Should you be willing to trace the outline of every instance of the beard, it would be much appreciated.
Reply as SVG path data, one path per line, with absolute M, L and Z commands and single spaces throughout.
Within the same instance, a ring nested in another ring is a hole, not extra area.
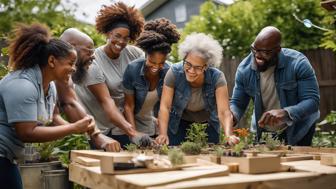
M 269 59 L 270 60 L 264 61 L 266 62 L 262 65 L 259 65 L 255 63 L 256 67 L 257 65 L 257 69 L 259 72 L 263 72 L 265 71 L 270 67 L 276 65 L 278 62 L 278 55 L 276 54 Z
M 85 63 L 83 61 L 79 60 L 77 63 L 77 67 L 75 72 L 72 75 L 72 79 L 75 84 L 82 84 L 87 74 L 87 69 L 85 67 Z

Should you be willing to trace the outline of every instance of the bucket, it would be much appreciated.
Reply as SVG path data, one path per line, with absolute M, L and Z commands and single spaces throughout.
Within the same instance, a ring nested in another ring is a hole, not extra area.
M 68 177 L 68 173 L 67 170 L 63 169 L 59 169 L 61 170 L 50 170 L 42 171 L 43 183 L 43 189 L 70 189 L 70 185 Z
M 43 184 L 43 179 L 44 181 L 43 175 L 42 173 L 46 171 L 53 170 L 62 169 L 61 162 L 57 161 L 51 161 L 53 162 L 34 163 L 30 163 L 20 164 L 19 167 L 20 173 L 22 178 L 23 186 L 26 189 L 44 189 Z

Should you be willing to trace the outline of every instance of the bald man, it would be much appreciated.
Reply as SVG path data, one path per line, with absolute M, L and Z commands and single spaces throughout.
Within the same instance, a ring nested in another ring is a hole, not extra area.
M 63 32 L 60 38 L 62 40 L 68 42 L 74 46 L 77 52 L 76 70 L 73 74 L 68 83 L 57 81 L 56 84 L 60 108 L 66 116 L 69 122 L 74 122 L 80 119 L 86 115 L 86 112 L 82 105 L 79 103 L 78 98 L 75 92 L 74 88 L 76 84 L 81 84 L 85 78 L 88 68 L 94 59 L 94 45 L 93 41 L 89 36 L 75 28 L 69 28 Z M 105 150 L 110 151 L 120 151 L 120 143 L 102 134 L 97 127 L 93 132 L 89 133 L 91 140 L 96 148 Z
M 273 26 L 269 26 L 262 29 L 254 41 L 251 46 L 251 52 L 240 64 L 236 73 L 235 84 L 231 100 L 231 109 L 236 124 L 243 115 L 251 98 L 254 103 L 254 113 L 252 119 L 252 131 L 256 132 L 258 141 L 261 137 L 262 132 L 270 132 L 279 139 L 290 145 L 310 146 L 315 130 L 315 124 L 320 115 L 319 110 L 319 104 L 320 98 L 317 80 L 314 71 L 307 58 L 301 52 L 286 48 L 281 48 L 281 32 Z

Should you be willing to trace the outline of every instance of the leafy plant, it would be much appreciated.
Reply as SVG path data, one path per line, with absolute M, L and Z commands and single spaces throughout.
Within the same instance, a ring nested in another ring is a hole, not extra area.
M 49 142 L 39 143 L 34 143 L 33 145 L 36 149 L 39 154 L 40 158 L 39 161 L 41 162 L 45 162 L 49 161 L 54 158 L 55 158 L 54 149 L 57 144 L 57 141 L 53 141 Z
M 326 16 L 326 12 L 321 8 L 318 0 L 284 0 L 280 1 L 252 0 L 240 0 L 227 7 L 225 6 L 217 5 L 211 1 L 206 1 L 200 8 L 200 14 L 192 17 L 183 30 L 182 35 L 182 40 L 189 34 L 196 32 L 201 32 L 210 34 L 222 44 L 225 55 L 232 58 L 241 58 L 246 56 L 250 51 L 249 47 L 253 42 L 258 32 L 264 27 L 270 25 L 278 27 L 282 33 L 282 46 L 295 49 L 299 51 L 318 48 L 324 35 L 323 31 L 313 28 L 306 28 L 294 18 L 293 13 L 302 19 L 307 18 L 323 27 L 328 25 L 320 22 Z M 328 41 L 335 42 L 336 31 Z M 176 51 L 173 51 L 176 60 L 178 60 Z
M 129 152 L 136 152 L 138 150 L 138 146 L 135 144 L 132 143 L 125 145 L 126 150 Z
M 86 150 L 90 148 L 89 145 L 88 140 L 85 135 L 77 134 L 71 134 L 73 135 L 69 135 L 60 140 L 55 141 L 55 147 L 53 153 L 53 154 L 57 155 L 59 159 L 64 167 L 68 167 L 69 163 L 70 163 L 69 156 L 69 152 L 72 150 Z
M 174 148 L 172 149 L 170 149 L 168 153 L 168 157 L 173 166 L 175 166 L 180 165 L 184 163 L 184 154 L 180 149 Z
M 219 157 L 223 156 L 225 150 L 221 147 L 219 146 L 218 145 L 215 149 L 215 153 L 217 157 Z
M 196 123 L 192 123 L 194 124 L 191 124 L 189 129 L 187 129 L 187 135 L 186 137 L 189 142 L 193 142 L 202 146 L 202 147 L 206 146 L 208 140 L 208 136 L 206 132 L 206 129 L 208 125 L 206 124 Z
M 233 149 L 234 150 L 232 151 L 238 155 L 242 154 L 243 150 L 245 147 L 246 146 L 244 141 L 240 141 L 239 143 L 234 145 Z
M 275 149 L 283 144 L 284 143 L 280 141 L 277 137 L 278 136 L 274 136 L 272 133 L 268 133 L 264 132 L 262 134 L 262 138 L 261 140 L 265 142 L 267 148 L 272 151 L 272 150 L 276 150 Z
M 160 145 L 159 154 L 165 155 L 168 155 L 169 149 L 167 144 L 165 144 L 161 146 Z
M 199 144 L 192 142 L 186 141 L 188 142 L 183 142 L 180 147 L 180 148 L 185 154 L 190 155 L 197 155 L 201 153 L 201 146 Z

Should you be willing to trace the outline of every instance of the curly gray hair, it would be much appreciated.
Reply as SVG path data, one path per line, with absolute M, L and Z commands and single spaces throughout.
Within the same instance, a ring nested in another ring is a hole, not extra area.
M 189 35 L 185 38 L 185 39 L 179 46 L 179 50 L 178 50 L 180 58 L 183 59 L 185 58 L 187 54 L 191 52 L 195 52 L 199 54 L 206 60 L 206 63 L 207 67 L 219 67 L 222 61 L 223 55 L 223 49 L 219 43 L 219 42 L 214 39 L 211 35 L 207 35 L 203 33 L 193 33 Z

